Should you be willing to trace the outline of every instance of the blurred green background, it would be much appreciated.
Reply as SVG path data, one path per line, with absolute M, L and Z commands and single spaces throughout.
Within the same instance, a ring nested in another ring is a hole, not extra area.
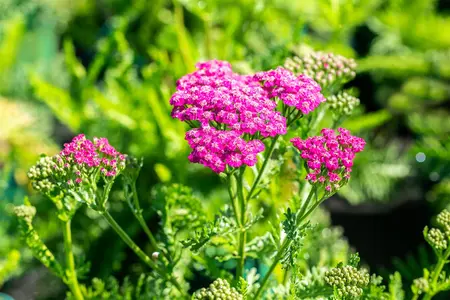
M 54 299 L 64 291 L 62 284 L 45 272 L 23 247 L 16 234 L 14 218 L 10 214 L 10 205 L 22 203 L 24 195 L 29 195 L 40 213 L 36 225 L 43 239 L 53 248 L 59 249 L 60 233 L 49 202 L 34 195 L 26 177 L 26 171 L 42 153 L 53 154 L 79 131 L 91 136 L 106 136 L 120 151 L 144 158 L 144 168 L 139 179 L 139 191 L 149 224 L 156 231 L 160 228 L 152 206 L 152 189 L 162 183 L 182 183 L 191 187 L 213 214 L 216 208 L 227 197 L 219 178 L 206 169 L 187 162 L 188 147 L 184 140 L 185 125 L 170 118 L 169 99 L 178 78 L 193 70 L 196 62 L 215 58 L 230 61 L 236 70 L 242 73 L 273 68 L 283 64 L 286 58 L 301 54 L 308 48 L 332 52 L 357 59 L 358 77 L 349 84 L 357 89 L 362 106 L 343 126 L 370 141 L 367 149 L 358 157 L 350 184 L 328 203 L 321 223 L 342 225 L 350 244 L 360 250 L 361 256 L 374 271 L 399 269 L 407 282 L 422 274 L 421 259 L 428 254 L 421 246 L 421 229 L 431 215 L 450 204 L 450 33 L 450 2 L 445 0 L 326 0 L 306 1 L 258 0 L 0 0 L 0 288 L 21 300 L 34 293 L 38 299 Z M 119 278 L 134 272 L 135 258 L 102 222 L 86 209 L 74 219 L 76 252 L 92 262 L 88 278 L 114 275 Z M 131 216 L 118 193 L 110 208 L 124 221 Z M 137 239 L 145 240 L 135 223 L 126 228 Z M 282 206 L 274 200 L 267 199 L 269 207 Z M 47 289 L 49 280 L 55 288 Z

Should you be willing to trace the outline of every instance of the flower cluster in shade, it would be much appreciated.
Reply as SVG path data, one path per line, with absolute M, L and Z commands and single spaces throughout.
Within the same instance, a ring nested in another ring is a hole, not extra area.
M 294 146 L 301 152 L 300 157 L 306 161 L 309 172 L 305 178 L 312 184 L 321 184 L 325 185 L 325 189 L 330 192 L 339 188 L 345 180 L 349 179 L 356 153 L 360 152 L 364 149 L 365 143 L 364 139 L 351 135 L 349 131 L 343 128 L 338 129 L 339 133 L 337 136 L 333 129 L 326 128 L 321 131 L 322 135 L 318 136 L 310 137 L 305 140 L 298 138 L 290 139 Z
M 78 186 L 89 180 L 97 175 L 101 175 L 107 178 L 113 178 L 121 172 L 125 167 L 125 162 L 126 156 L 111 146 L 106 138 L 94 138 L 92 142 L 81 133 L 69 143 L 64 144 L 64 148 L 59 154 L 52 156 L 43 156 L 28 172 L 28 176 L 31 180 L 34 188 L 45 193 L 49 193 L 62 186 Z
M 224 171 L 227 166 L 236 168 L 244 165 L 253 166 L 256 162 L 256 155 L 264 150 L 264 145 L 260 140 L 264 138 L 287 134 L 287 123 L 286 116 L 277 109 L 281 100 L 285 105 L 297 109 L 305 115 L 315 109 L 325 99 L 320 92 L 320 86 L 311 79 L 303 75 L 297 76 L 282 68 L 259 73 L 252 75 L 243 75 L 234 73 L 229 62 L 214 60 L 196 64 L 197 70 L 182 77 L 177 83 L 177 89 L 170 99 L 170 103 L 173 107 L 172 117 L 188 123 L 193 127 L 198 127 L 187 133 L 186 138 L 193 150 L 189 158 L 191 162 L 200 163 L 219 173 Z
M 331 53 L 318 51 L 308 53 L 302 57 L 298 57 L 288 58 L 285 63 L 285 68 L 297 74 L 304 74 L 310 77 L 320 84 L 324 88 L 331 85 L 338 84 L 342 84 L 347 82 L 355 77 L 357 64 L 356 64 L 355 60 Z

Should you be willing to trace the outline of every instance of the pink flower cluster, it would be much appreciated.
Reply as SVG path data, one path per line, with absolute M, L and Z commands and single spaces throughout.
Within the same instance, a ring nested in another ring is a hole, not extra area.
M 224 171 L 227 165 L 231 167 L 237 168 L 243 165 L 252 166 L 256 164 L 257 160 L 257 153 L 264 151 L 264 144 L 259 140 L 246 141 L 240 137 L 240 133 L 236 131 L 228 131 L 218 130 L 209 126 L 193 129 L 187 132 L 186 139 L 193 150 L 189 156 L 189 160 L 194 163 L 200 163 L 210 168 L 215 172 L 220 173 Z
M 186 121 L 195 126 L 194 120 L 200 124 L 200 128 L 189 131 L 186 136 L 193 151 L 189 157 L 190 161 L 201 163 L 217 172 L 222 172 L 227 166 L 238 167 L 244 164 L 251 166 L 256 163 L 256 154 L 264 150 L 264 144 L 254 139 L 272 137 L 287 134 L 287 119 L 277 110 L 278 98 L 288 105 L 296 107 L 304 113 L 309 113 L 325 100 L 321 94 L 319 85 L 304 75 L 297 77 L 287 70 L 280 68 L 276 70 L 258 73 L 254 75 L 241 75 L 233 72 L 230 63 L 223 61 L 214 60 L 196 64 L 197 70 L 182 77 L 177 83 L 177 90 L 170 99 L 170 104 L 173 105 L 172 116 L 182 121 Z M 247 143 L 244 138 L 251 139 Z
M 304 140 L 297 138 L 290 139 L 293 144 L 301 153 L 300 157 L 305 160 L 310 171 L 306 179 L 312 183 L 320 183 L 326 185 L 326 190 L 329 191 L 340 186 L 339 183 L 342 179 L 349 179 L 354 158 L 356 153 L 360 152 L 364 149 L 365 143 L 364 139 L 351 135 L 347 129 L 339 128 L 338 136 L 333 129 L 325 129 L 321 130 L 322 136 L 316 136 L 308 138 Z
M 299 110 L 304 114 L 308 114 L 319 106 L 322 102 L 326 101 L 325 97 L 321 94 L 321 88 L 319 84 L 312 79 L 305 75 L 301 74 L 297 76 L 290 71 L 279 66 L 277 69 L 255 74 L 255 78 L 263 83 L 264 89 L 269 93 L 269 97 L 279 97 L 287 106 L 294 107 Z
M 123 169 L 125 165 L 125 156 L 111 146 L 106 138 L 94 138 L 93 141 L 86 139 L 85 134 L 79 134 L 69 143 L 64 144 L 64 148 L 58 157 L 59 163 L 64 162 L 64 168 L 74 167 L 77 178 L 76 177 L 75 183 L 82 183 L 82 171 L 92 170 L 97 167 L 103 175 L 107 177 L 113 177 L 117 175 L 119 171 Z
M 198 121 L 203 125 L 209 125 L 224 124 L 231 130 L 252 135 L 260 132 L 263 137 L 273 137 L 277 135 L 286 133 L 286 119 L 276 109 L 277 104 L 268 97 L 268 93 L 262 88 L 259 82 L 252 77 L 233 73 L 229 63 L 214 60 L 197 64 L 198 70 L 181 78 L 177 84 L 177 90 L 171 98 L 170 103 L 174 106 L 172 116 L 183 121 Z

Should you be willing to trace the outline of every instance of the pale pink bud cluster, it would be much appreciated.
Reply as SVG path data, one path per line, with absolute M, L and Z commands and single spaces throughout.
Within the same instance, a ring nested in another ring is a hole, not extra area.
M 304 114 L 308 114 L 319 106 L 321 103 L 327 101 L 321 93 L 321 88 L 319 84 L 312 79 L 305 75 L 301 74 L 297 76 L 290 71 L 279 66 L 277 69 L 258 73 L 254 77 L 258 80 L 263 82 L 264 89 L 268 92 L 271 98 L 278 97 L 286 106 L 294 107 L 299 110 Z
M 344 181 L 349 179 L 356 153 L 360 152 L 364 149 L 365 143 L 364 139 L 351 135 L 347 129 L 339 128 L 338 136 L 333 129 L 325 129 L 321 130 L 322 136 L 315 136 L 303 140 L 299 138 L 294 138 L 290 140 L 296 148 L 301 152 L 300 156 L 305 160 L 310 171 L 306 177 L 307 180 L 314 184 L 324 184 L 327 191 L 331 191 L 340 187 Z
M 218 130 L 209 126 L 193 129 L 187 132 L 186 139 L 193 150 L 189 156 L 189 160 L 194 163 L 200 163 L 218 173 L 225 171 L 226 166 L 237 168 L 243 165 L 254 166 L 257 161 L 257 153 L 264 151 L 264 144 L 259 140 L 245 141 L 237 131 L 228 131 Z
M 85 134 L 79 134 L 69 143 L 64 144 L 64 148 L 56 158 L 61 162 L 62 160 L 65 164 L 65 167 L 74 166 L 80 171 L 76 171 L 78 176 L 75 180 L 75 183 L 81 183 L 82 181 L 81 175 L 82 171 L 94 171 L 98 169 L 100 173 L 107 177 L 115 177 L 125 166 L 125 156 L 111 146 L 106 138 L 94 138 L 93 141 L 86 139 Z

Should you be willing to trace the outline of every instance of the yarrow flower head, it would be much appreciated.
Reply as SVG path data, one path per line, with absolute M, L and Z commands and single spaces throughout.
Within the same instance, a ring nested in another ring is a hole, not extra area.
M 182 77 L 177 83 L 177 90 L 169 100 L 173 108 L 171 116 L 187 123 L 194 128 L 186 134 L 186 139 L 193 150 L 189 157 L 190 161 L 202 164 L 219 173 L 224 171 L 227 166 L 237 168 L 243 165 L 253 166 L 256 162 L 256 154 L 264 150 L 264 145 L 260 139 L 287 134 L 287 118 L 286 110 L 282 113 L 277 110 L 279 98 L 287 105 L 292 106 L 304 113 L 309 113 L 325 100 L 320 93 L 320 86 L 312 80 L 304 76 L 296 76 L 282 68 L 253 75 L 241 75 L 233 72 L 231 66 L 228 62 L 213 60 L 197 64 L 197 70 Z
M 78 167 L 90 172 L 99 170 L 105 177 L 113 177 L 117 175 L 119 171 L 123 170 L 125 166 L 125 160 L 126 156 L 118 152 L 115 148 L 111 146 L 106 138 L 94 138 L 93 142 L 87 139 L 84 134 L 80 134 L 73 139 L 72 142 L 64 144 L 64 148 L 60 153 L 61 160 L 65 160 L 69 163 L 71 163 Z
M 319 104 L 325 101 L 324 96 L 320 93 L 321 89 L 320 85 L 306 75 L 300 74 L 298 77 L 288 70 L 281 67 L 276 68 L 278 69 L 257 73 L 254 77 L 263 83 L 263 87 L 269 94 L 271 98 L 276 97 L 280 98 L 285 105 L 292 107 L 294 107 L 299 110 L 304 114 L 308 114 L 319 106 Z
M 285 63 L 285 68 L 297 74 L 305 74 L 315 80 L 324 88 L 336 84 L 343 84 L 349 81 L 355 77 L 357 64 L 356 64 L 355 60 L 331 53 L 327 53 L 319 51 L 315 52 L 311 52 L 302 57 L 298 57 L 288 58 Z
M 275 109 L 277 104 L 269 98 L 267 93 L 252 76 L 240 75 L 232 72 L 229 62 L 211 61 L 197 64 L 198 70 L 181 78 L 177 84 L 177 90 L 169 102 L 174 106 L 172 116 L 183 121 L 198 121 L 202 126 L 209 125 L 224 129 L 234 130 L 242 134 L 246 133 L 252 135 L 258 132 L 264 137 L 273 136 L 286 133 L 286 119 Z
M 193 150 L 189 157 L 190 162 L 200 163 L 210 168 L 215 172 L 220 173 L 224 171 L 227 166 L 237 168 L 243 165 L 252 166 L 256 164 L 257 160 L 256 155 L 264 150 L 264 144 L 259 140 L 245 141 L 237 131 L 222 131 L 209 126 L 203 126 L 205 127 L 193 129 L 187 132 L 186 139 Z
M 305 160 L 309 171 L 306 178 L 311 184 L 320 184 L 325 186 L 326 191 L 330 192 L 336 190 L 342 186 L 350 177 L 351 170 L 356 153 L 360 152 L 364 149 L 365 143 L 364 139 L 351 135 L 349 131 L 343 128 L 338 128 L 339 134 L 336 136 L 334 129 L 325 129 L 321 130 L 322 136 L 316 136 L 308 138 L 304 140 L 297 138 L 290 139 L 294 146 L 301 152 L 300 157 Z
M 47 193 L 58 192 L 59 189 L 74 187 L 82 185 L 98 175 L 108 178 L 113 178 L 121 172 L 125 167 L 125 162 L 126 156 L 120 153 L 111 146 L 106 138 L 94 138 L 93 141 L 89 140 L 81 133 L 69 143 L 64 144 L 64 149 L 57 155 L 50 157 L 43 157 L 28 171 L 28 176 L 32 181 L 33 187 L 37 190 Z
M 234 288 L 231 287 L 229 283 L 225 280 L 220 278 L 211 283 L 207 289 L 203 288 L 197 291 L 193 294 L 192 299 L 201 300 L 213 299 L 234 300 L 242 300 L 243 296 Z

